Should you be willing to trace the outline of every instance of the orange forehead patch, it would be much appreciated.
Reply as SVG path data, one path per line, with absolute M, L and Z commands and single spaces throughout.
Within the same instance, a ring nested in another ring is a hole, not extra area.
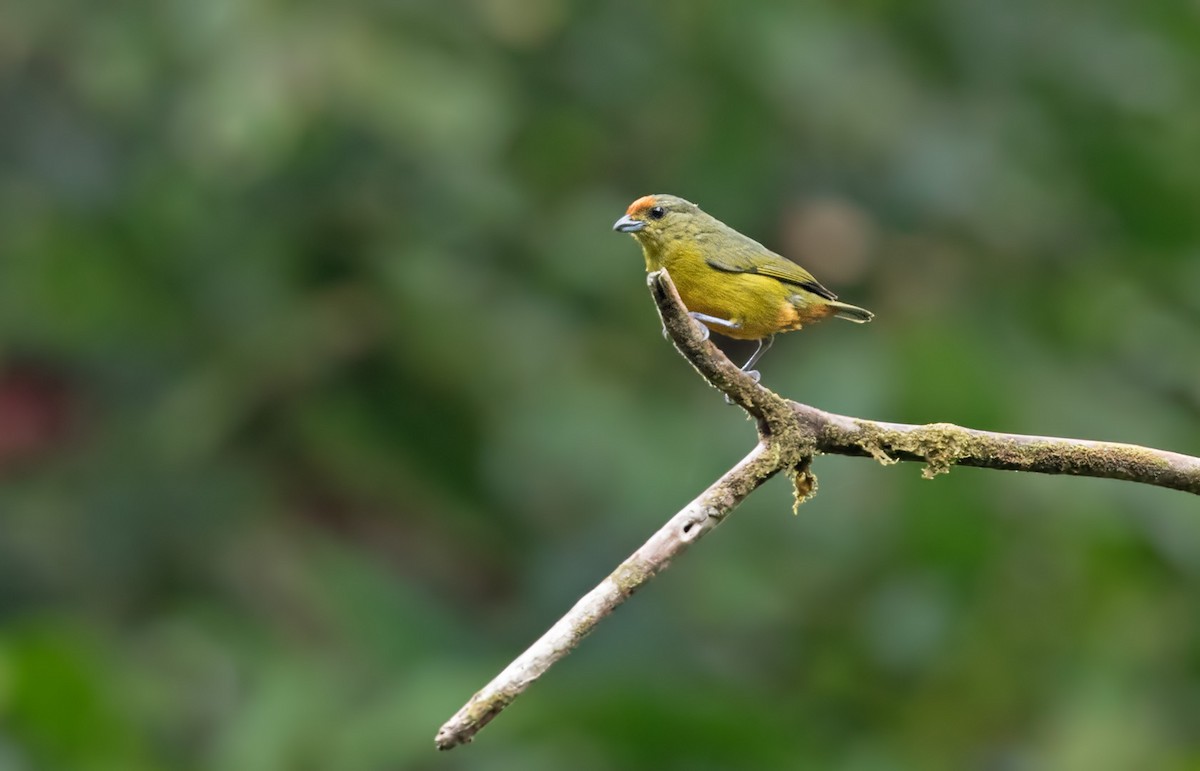
M 656 202 L 655 196 L 650 195 L 646 195 L 632 202 L 628 208 L 626 214 L 632 216 L 648 209 L 654 206 Z

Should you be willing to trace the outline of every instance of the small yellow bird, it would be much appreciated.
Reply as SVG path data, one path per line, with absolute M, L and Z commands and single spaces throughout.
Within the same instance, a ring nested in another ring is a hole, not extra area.
M 666 268 L 691 316 L 712 331 L 735 339 L 758 340 L 758 348 L 741 369 L 749 371 L 771 345 L 775 334 L 800 329 L 802 325 L 833 316 L 860 323 L 871 321 L 873 314 L 862 308 L 841 302 L 803 268 L 717 220 L 692 203 L 672 195 L 660 194 L 639 197 L 613 225 L 615 231 L 629 233 L 642 245 L 647 271 Z

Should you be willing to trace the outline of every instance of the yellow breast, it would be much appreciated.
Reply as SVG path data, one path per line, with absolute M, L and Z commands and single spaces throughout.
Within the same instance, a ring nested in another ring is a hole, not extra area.
M 661 251 L 661 259 L 655 260 L 647 249 L 647 267 L 651 270 L 664 267 L 668 270 L 686 307 L 690 310 L 734 322 L 741 326 L 735 330 L 708 324 L 712 331 L 737 339 L 760 339 L 776 333 L 800 329 L 803 323 L 828 316 L 828 306 L 806 303 L 798 288 L 769 277 L 756 274 L 720 271 L 710 266 L 695 247 L 674 245 Z

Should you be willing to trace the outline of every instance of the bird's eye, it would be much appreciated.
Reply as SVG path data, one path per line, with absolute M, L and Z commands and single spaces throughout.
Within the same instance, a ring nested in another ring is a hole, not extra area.
M 665 210 L 660 206 L 653 206 L 649 211 L 649 215 L 651 219 L 657 220 L 662 219 L 665 214 Z

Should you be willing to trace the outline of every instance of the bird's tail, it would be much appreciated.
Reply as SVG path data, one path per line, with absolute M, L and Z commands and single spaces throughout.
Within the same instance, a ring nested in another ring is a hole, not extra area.
M 831 301 L 827 304 L 834 309 L 834 316 L 844 319 L 858 323 L 870 322 L 875 314 L 862 308 L 838 301 Z

